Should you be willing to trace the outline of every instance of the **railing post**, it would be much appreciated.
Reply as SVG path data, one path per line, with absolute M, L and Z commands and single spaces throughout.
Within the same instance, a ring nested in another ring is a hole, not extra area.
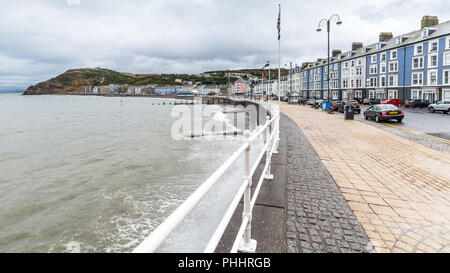
M 280 138 L 280 112 L 278 112 L 278 116 L 276 120 L 275 121 L 275 126 L 276 130 L 275 137 L 275 152 L 274 150 L 273 154 L 278 154 L 278 150 Z
M 272 149 L 271 142 L 271 133 L 270 128 L 272 128 L 272 125 L 268 126 L 267 126 L 265 130 L 266 140 L 267 149 L 266 150 L 266 164 L 268 164 L 267 171 L 264 177 L 267 180 L 273 180 L 273 176 L 271 173 L 271 153 Z M 266 125 L 269 121 L 270 123 L 270 118 L 268 115 L 266 119 Z
M 245 140 L 248 144 L 248 147 L 245 152 L 244 165 L 244 169 L 245 173 L 244 175 L 243 182 L 247 184 L 247 187 L 244 193 L 244 205 L 242 219 L 248 218 L 248 222 L 246 228 L 244 232 L 243 238 L 238 249 L 239 252 L 248 253 L 254 253 L 256 250 L 257 241 L 251 239 L 251 224 L 252 220 L 251 201 L 251 193 L 252 177 L 250 177 L 250 152 L 251 148 L 250 137 L 250 133 L 247 129 L 244 134 Z

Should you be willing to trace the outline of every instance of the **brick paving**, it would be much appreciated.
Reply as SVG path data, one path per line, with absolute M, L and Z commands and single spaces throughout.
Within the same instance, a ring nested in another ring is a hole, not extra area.
M 310 212 L 315 212 L 318 217 L 322 208 L 332 213 L 343 213 L 345 217 L 351 216 L 343 210 L 345 206 L 338 200 L 341 192 L 377 252 L 450 252 L 450 155 L 446 152 L 434 150 L 394 134 L 359 121 L 345 121 L 341 115 L 330 115 L 321 111 L 302 106 L 282 104 L 281 111 L 295 121 L 309 141 L 340 190 L 335 191 L 323 186 L 322 182 L 312 183 L 295 183 L 294 177 L 288 183 L 288 247 L 291 243 L 290 251 L 315 251 L 319 245 L 312 245 L 312 238 L 303 242 L 299 234 L 305 234 L 311 237 L 320 231 L 315 228 L 313 232 L 303 233 L 303 227 L 308 232 L 308 226 L 304 221 Z M 323 173 L 314 161 L 314 154 L 300 148 L 309 144 L 292 134 L 293 141 L 300 142 L 297 146 L 293 145 L 289 156 L 299 159 L 300 165 L 288 166 L 288 177 L 292 175 L 301 177 L 298 181 L 303 181 L 309 175 L 313 177 L 313 181 L 326 180 L 328 184 L 332 184 Z M 294 224 L 297 231 L 295 243 L 289 237 L 294 238 Z M 312 217 L 312 223 L 317 224 L 320 219 Z M 307 169 L 303 177 L 300 169 Z M 294 221 L 294 213 L 301 221 Z M 331 252 L 337 249 L 326 248 Z M 323 204 L 326 199 L 329 204 Z
M 283 116 L 281 120 L 281 128 L 287 136 L 288 151 L 287 158 L 287 174 L 286 237 L 287 251 L 305 253 L 316 252 L 368 252 L 373 251 L 368 238 L 346 201 L 343 195 L 309 142 L 298 126 L 290 118 Z

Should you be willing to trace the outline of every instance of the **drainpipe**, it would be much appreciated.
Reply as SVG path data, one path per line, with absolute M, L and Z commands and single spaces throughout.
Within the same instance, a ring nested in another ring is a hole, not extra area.
M 404 47 L 404 55 L 403 72 L 403 83 L 402 87 L 403 99 L 404 105 L 406 100 L 405 95 L 405 82 L 406 66 L 406 47 Z

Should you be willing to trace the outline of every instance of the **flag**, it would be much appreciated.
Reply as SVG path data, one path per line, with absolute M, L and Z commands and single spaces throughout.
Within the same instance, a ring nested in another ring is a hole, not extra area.
M 278 33 L 278 40 L 282 39 L 281 38 L 281 4 L 279 4 L 279 10 L 278 21 L 277 25 Z
M 266 76 L 265 75 L 264 73 L 263 75 L 263 79 L 267 80 Z

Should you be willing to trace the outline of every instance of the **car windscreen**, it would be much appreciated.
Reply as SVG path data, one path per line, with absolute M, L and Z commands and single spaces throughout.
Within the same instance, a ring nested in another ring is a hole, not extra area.
M 397 110 L 398 108 L 392 105 L 380 105 L 381 110 Z

